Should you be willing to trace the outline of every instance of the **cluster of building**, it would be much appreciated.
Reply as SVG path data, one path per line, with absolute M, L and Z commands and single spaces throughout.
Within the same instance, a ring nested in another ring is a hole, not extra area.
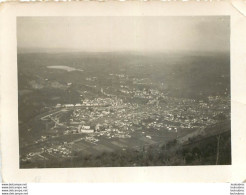
M 208 101 L 169 97 L 165 95 L 157 89 L 145 89 L 141 90 L 137 89 L 130 89 L 129 87 L 122 85 L 123 90 L 133 93 L 133 97 L 140 97 L 150 99 L 146 105 L 140 105 L 136 103 L 125 102 L 121 99 L 116 97 L 111 97 L 90 99 L 85 99 L 82 104 L 78 104 L 70 117 L 69 128 L 64 132 L 65 134 L 72 133 L 86 133 L 95 134 L 95 136 L 105 136 L 109 138 L 114 137 L 130 137 L 131 132 L 139 129 L 160 130 L 179 131 L 177 130 L 196 128 L 202 128 L 208 125 L 215 124 L 218 120 L 215 116 L 221 113 L 227 113 L 226 118 L 230 117 L 228 112 L 223 112 L 229 108 L 228 98 L 217 96 L 212 96 L 208 97 Z M 85 106 L 85 108 L 80 108 L 80 106 Z M 163 100 L 161 103 L 160 99 Z
M 83 103 L 70 104 L 62 104 L 58 103 L 55 107 L 57 108 L 80 107 L 97 106 L 101 107 L 102 106 L 116 106 L 122 104 L 122 100 L 121 99 L 113 98 L 97 98 L 93 99 L 85 99 L 84 98 Z
M 123 101 L 122 96 L 118 97 L 116 95 L 108 94 L 101 88 L 101 93 L 107 97 L 105 97 L 90 99 L 84 98 L 82 103 L 72 104 L 66 104 L 62 105 L 58 103 L 55 107 L 58 108 L 71 108 L 72 112 L 66 119 L 66 121 L 61 122 L 58 117 L 62 117 L 63 113 L 59 113 L 59 116 L 49 116 L 54 123 L 55 128 L 61 129 L 63 135 L 74 134 L 86 134 L 77 141 L 85 141 L 96 144 L 101 138 L 101 137 L 109 139 L 116 138 L 130 138 L 133 132 L 139 131 L 144 133 L 144 130 L 152 131 L 170 131 L 177 133 L 181 130 L 198 128 L 203 129 L 207 126 L 217 123 L 221 119 L 221 114 L 226 118 L 230 118 L 230 101 L 228 97 L 214 96 L 210 96 L 205 100 L 200 100 L 170 97 L 164 94 L 161 90 L 155 89 L 139 89 L 125 85 L 121 85 L 119 91 L 127 96 L 133 98 L 141 98 L 146 100 L 147 104 L 142 104 L 134 102 L 127 102 L 127 98 Z M 24 159 L 29 159 L 36 155 L 42 155 L 42 153 L 46 153 L 54 155 L 69 156 L 71 153 L 71 147 L 58 146 L 54 146 L 48 149 L 42 148 L 41 152 L 34 155 L 30 152 Z M 47 136 L 44 135 L 34 143 L 38 143 L 46 140 Z M 119 78 L 126 78 L 126 75 L 122 74 L 113 74 L 110 76 L 115 76 Z M 137 83 L 144 83 L 146 80 L 136 79 L 133 81 Z M 76 143 L 76 140 L 69 142 L 67 146 L 71 146 Z M 94 77 L 87 80 L 93 81 Z M 152 139 L 151 134 L 147 138 Z
M 63 145 L 64 146 L 60 145 L 56 147 L 52 147 L 45 149 L 47 148 L 41 148 L 42 155 L 43 153 L 47 153 L 56 157 L 60 156 L 61 157 L 68 157 L 71 153 L 71 152 L 70 148 L 68 148 Z M 66 143 L 65 145 L 67 145 Z

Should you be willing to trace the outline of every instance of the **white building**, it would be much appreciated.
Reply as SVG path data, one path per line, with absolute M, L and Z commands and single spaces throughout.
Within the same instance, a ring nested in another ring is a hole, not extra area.
M 79 125 L 78 128 L 78 132 L 81 133 L 92 133 L 95 131 L 92 129 L 90 129 L 90 126 Z
M 61 106 L 61 104 L 58 104 L 57 103 L 56 108 L 60 108 Z
M 75 105 L 71 104 L 65 104 L 65 107 L 73 107 Z

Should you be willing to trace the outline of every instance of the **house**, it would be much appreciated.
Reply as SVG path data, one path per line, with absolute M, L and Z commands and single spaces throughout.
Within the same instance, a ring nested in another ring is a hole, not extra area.
M 90 129 L 90 126 L 86 126 L 84 125 L 80 128 L 88 130 Z
M 93 133 L 95 131 L 91 129 L 88 130 L 86 129 L 80 129 L 80 133 Z
M 60 108 L 61 106 L 61 104 L 58 104 L 57 103 L 56 108 Z
M 101 125 L 99 124 L 98 123 L 95 127 L 95 131 L 97 132 L 100 131 Z

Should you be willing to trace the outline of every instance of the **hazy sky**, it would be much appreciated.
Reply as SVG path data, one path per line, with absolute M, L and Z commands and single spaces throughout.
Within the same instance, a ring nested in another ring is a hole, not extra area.
M 229 51 L 230 45 L 230 17 L 198 17 L 19 17 L 17 20 L 17 34 L 18 48 L 44 48 L 53 49 L 57 48 L 64 49 L 78 49 L 84 51 L 148 51 L 156 51 L 160 52 L 181 50 L 188 51 Z

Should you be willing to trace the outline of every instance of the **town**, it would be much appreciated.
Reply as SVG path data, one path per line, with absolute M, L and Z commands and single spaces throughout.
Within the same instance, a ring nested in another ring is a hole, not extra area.
M 91 98 L 85 98 L 86 91 L 80 95 L 82 101 L 72 104 L 64 104 L 58 103 L 52 107 L 49 107 L 45 114 L 42 114 L 38 119 L 43 123 L 45 128 L 42 131 L 42 135 L 31 143 L 25 143 L 24 148 L 37 145 L 20 157 L 22 162 L 41 160 L 48 160 L 51 158 L 70 158 L 74 156 L 76 151 L 82 151 L 87 154 L 98 154 L 103 151 L 113 151 L 113 147 L 124 151 L 128 147 L 140 147 L 143 145 L 157 143 L 168 138 L 161 138 L 170 136 L 169 139 L 181 137 L 189 132 L 191 133 L 198 130 L 214 124 L 221 120 L 230 119 L 229 115 L 230 105 L 228 96 L 210 96 L 205 100 L 201 100 L 184 98 L 170 97 L 165 93 L 152 87 L 148 89 L 144 88 L 142 90 L 122 84 L 116 94 L 110 94 L 106 89 L 101 88 L 97 90 L 105 97 Z M 140 139 L 141 145 L 136 141 L 136 145 L 129 145 L 131 137 Z M 121 78 L 129 79 L 126 75 L 115 75 Z M 138 98 L 147 103 L 131 101 Z M 35 132 L 35 128 L 29 128 L 28 133 Z M 86 80 L 95 81 L 96 77 L 95 77 Z M 137 78 L 132 80 L 139 83 Z M 112 140 L 109 142 L 105 143 L 105 140 Z M 128 102 L 125 100 L 131 97 Z M 53 144 L 46 144 L 48 142 Z

